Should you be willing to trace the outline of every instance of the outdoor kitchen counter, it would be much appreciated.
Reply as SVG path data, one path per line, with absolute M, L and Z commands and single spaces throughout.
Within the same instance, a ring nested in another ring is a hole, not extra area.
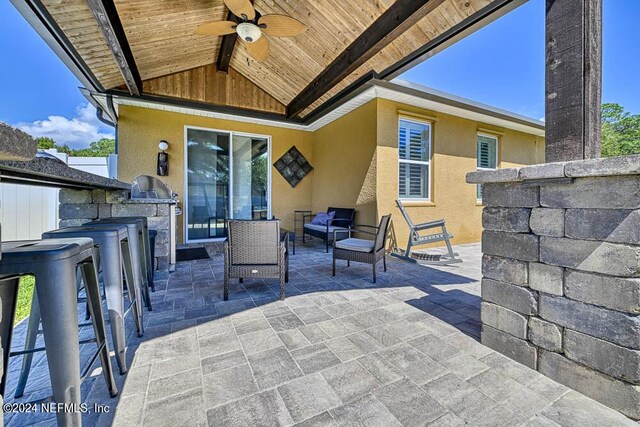
M 33 160 L 25 161 L 0 161 L 0 174 L 2 182 L 9 183 L 65 188 L 84 189 L 131 190 L 131 185 L 117 180 L 108 178 L 72 168 L 54 156 L 43 152 L 38 152 Z
M 144 198 L 132 199 L 130 184 L 79 170 L 70 167 L 56 157 L 39 151 L 34 159 L 27 161 L 0 161 L 0 182 L 9 183 L 60 188 L 59 199 L 59 228 L 81 225 L 97 219 L 113 217 L 143 216 L 148 218 L 149 227 L 157 232 L 155 247 L 155 266 L 160 270 L 172 270 L 175 264 L 176 226 L 176 215 L 179 214 L 178 201 L 174 199 Z

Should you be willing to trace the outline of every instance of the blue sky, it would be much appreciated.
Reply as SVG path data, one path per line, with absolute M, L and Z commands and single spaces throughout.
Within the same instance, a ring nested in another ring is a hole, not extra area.
M 401 78 L 539 119 L 544 116 L 544 26 L 545 0 L 531 0 L 522 6 L 405 73 Z M 640 32 L 637 21 L 640 17 L 640 0 L 603 0 L 603 102 L 617 102 L 633 113 L 640 113 L 640 84 L 637 77 L 640 70 Z
M 544 117 L 544 0 L 531 0 L 524 5 L 404 74 L 402 78 L 538 119 Z M 104 125 L 95 118 L 95 112 L 78 91 L 78 81 L 7 0 L 0 0 L 0 55 L 0 120 L 20 127 L 36 136 L 47 135 L 75 147 L 83 146 L 96 139 L 113 134 L 113 129 Z M 640 113 L 640 86 L 636 76 L 640 70 L 640 31 L 636 22 L 640 15 L 640 0 L 604 0 L 604 39 L 603 102 L 618 102 L 633 113 Z
M 0 0 L 0 59 L 0 121 L 15 125 L 35 136 L 51 136 L 59 143 L 65 143 L 75 148 L 86 146 L 91 142 L 105 136 L 113 137 L 113 127 L 106 126 L 95 118 L 95 109 L 89 105 L 78 89 L 80 83 L 62 62 L 16 10 L 8 0 Z

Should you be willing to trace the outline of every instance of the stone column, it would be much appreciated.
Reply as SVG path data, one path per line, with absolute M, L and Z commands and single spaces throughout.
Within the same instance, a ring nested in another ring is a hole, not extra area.
M 640 156 L 623 157 L 548 164 L 512 169 L 472 172 L 467 175 L 467 183 L 483 184 L 483 222 L 482 309 L 482 343 L 636 420 L 640 419 Z

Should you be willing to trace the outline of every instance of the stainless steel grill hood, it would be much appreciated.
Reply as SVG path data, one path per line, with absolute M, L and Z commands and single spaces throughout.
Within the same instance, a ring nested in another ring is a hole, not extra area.
M 146 175 L 141 175 L 136 177 L 132 185 L 131 192 L 131 199 L 174 199 L 177 195 L 171 192 L 170 188 L 162 181 L 152 176 Z

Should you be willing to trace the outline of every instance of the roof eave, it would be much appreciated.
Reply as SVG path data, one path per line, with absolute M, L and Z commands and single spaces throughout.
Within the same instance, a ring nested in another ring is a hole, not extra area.
M 219 107 L 211 107 L 201 103 L 176 103 L 174 99 L 166 99 L 159 97 L 135 97 L 125 94 L 112 94 L 115 105 L 130 105 L 159 110 L 244 122 L 250 122 L 305 131 L 314 131 L 323 127 L 376 98 L 387 99 L 435 112 L 461 117 L 478 122 L 544 137 L 545 123 L 500 109 L 417 85 L 409 86 L 381 80 L 371 80 L 359 86 L 346 96 L 340 98 L 340 102 L 335 103 L 321 115 L 304 121 L 288 119 L 280 116 L 276 117 L 262 114 L 249 114 L 245 111 Z M 95 93 L 91 95 L 105 110 L 108 94 Z

